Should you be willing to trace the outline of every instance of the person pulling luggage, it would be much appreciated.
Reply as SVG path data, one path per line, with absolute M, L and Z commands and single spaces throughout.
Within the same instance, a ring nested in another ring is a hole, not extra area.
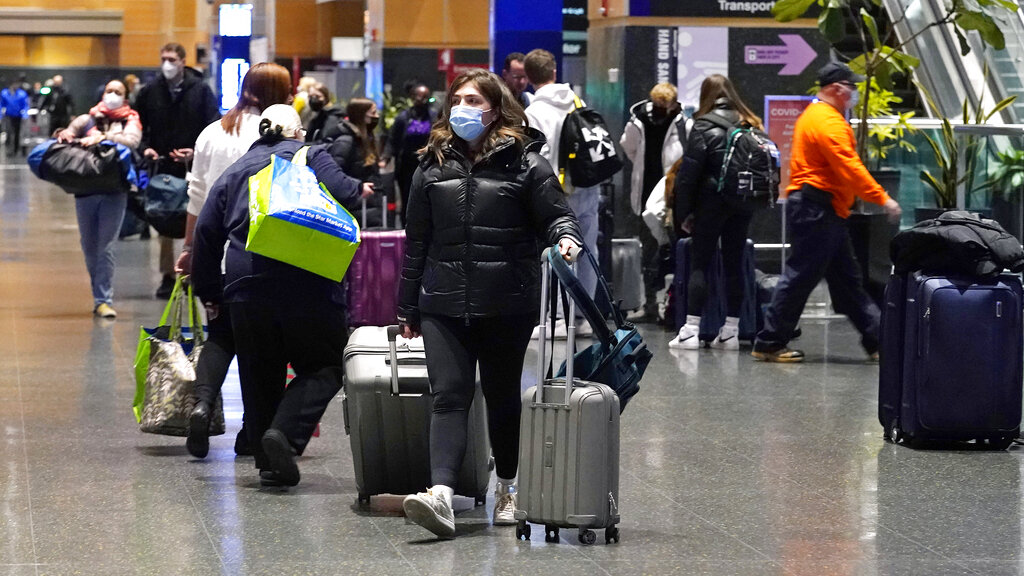
M 451 501 L 466 448 L 468 411 L 475 392 L 477 366 L 487 406 L 489 431 L 498 479 L 493 524 L 514 525 L 521 411 L 520 385 L 525 355 L 540 308 L 538 235 L 548 246 L 558 244 L 563 257 L 582 244 L 582 233 L 550 165 L 538 152 L 544 140 L 530 140 L 525 131 L 525 112 L 500 77 L 479 68 L 458 75 L 448 88 L 438 123 L 434 126 L 412 184 L 408 212 L 406 253 L 400 288 L 398 320 L 405 338 L 422 335 L 433 401 L 430 441 L 432 488 L 406 498 L 403 507 L 408 518 L 444 539 L 456 535 Z

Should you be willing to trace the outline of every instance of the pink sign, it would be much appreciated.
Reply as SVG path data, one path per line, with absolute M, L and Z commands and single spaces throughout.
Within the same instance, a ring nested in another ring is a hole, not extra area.
M 765 127 L 769 138 L 779 147 L 781 164 L 781 190 L 785 189 L 789 184 L 790 161 L 794 128 L 797 119 L 808 105 L 815 99 L 811 96 L 765 96 Z

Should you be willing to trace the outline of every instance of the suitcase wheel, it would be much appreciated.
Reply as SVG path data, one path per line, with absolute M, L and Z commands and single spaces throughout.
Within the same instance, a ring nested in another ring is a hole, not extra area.
M 552 543 L 557 543 L 559 540 L 559 528 L 556 526 L 547 525 L 545 528 L 545 542 Z
M 359 494 L 358 497 L 358 503 L 362 505 L 362 504 L 369 505 L 370 503 L 371 496 L 366 494 Z
M 524 520 L 520 520 L 517 524 L 516 530 L 516 534 L 517 540 L 529 540 L 532 532 L 531 525 Z
M 581 529 L 579 533 L 578 538 L 580 543 L 587 546 L 592 545 L 596 542 L 597 537 L 595 532 L 591 530 L 587 529 Z
M 609 544 L 613 542 L 618 543 L 620 538 L 619 529 L 615 526 L 611 526 L 605 529 L 605 543 Z

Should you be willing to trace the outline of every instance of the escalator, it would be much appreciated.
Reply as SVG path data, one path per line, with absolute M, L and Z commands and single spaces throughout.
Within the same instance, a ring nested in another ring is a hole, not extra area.
M 976 32 L 969 32 L 968 39 L 972 49 L 968 56 L 961 56 L 959 43 L 952 27 L 947 25 L 928 28 L 904 47 L 904 51 L 920 59 L 921 63 L 914 75 L 932 97 L 938 109 L 929 111 L 931 115 L 960 120 L 964 99 L 970 99 L 973 108 L 991 109 L 996 102 L 1008 96 L 1017 95 L 1021 97 L 1014 105 L 990 120 L 990 124 L 1015 124 L 1024 121 L 1024 48 L 1024 16 L 1019 12 L 1006 15 L 999 23 L 1006 39 L 1006 49 L 997 51 L 984 46 Z M 901 42 L 913 36 L 933 22 L 940 20 L 945 13 L 942 0 L 883 0 L 883 4 Z

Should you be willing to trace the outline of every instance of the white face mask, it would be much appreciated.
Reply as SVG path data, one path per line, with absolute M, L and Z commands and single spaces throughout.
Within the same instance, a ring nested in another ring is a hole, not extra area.
M 103 99 L 104 104 L 106 105 L 108 109 L 113 110 L 121 107 L 124 103 L 124 98 L 116 93 L 110 92 L 104 94 Z
M 168 61 L 163 61 L 161 67 L 161 71 L 166 80 L 172 80 L 178 77 L 181 71 L 182 67 L 178 65 L 172 63 Z
M 856 108 L 859 103 L 860 99 L 860 94 L 859 90 L 855 90 L 851 93 L 848 106 L 851 110 Z

